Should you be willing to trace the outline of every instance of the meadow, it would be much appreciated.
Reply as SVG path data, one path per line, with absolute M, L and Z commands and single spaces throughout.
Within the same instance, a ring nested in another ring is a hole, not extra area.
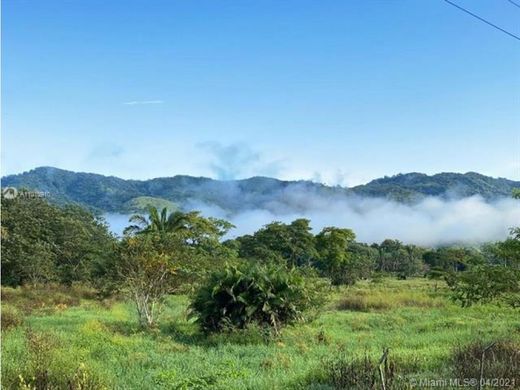
M 377 361 L 386 347 L 397 380 L 392 388 L 409 388 L 420 380 L 450 378 L 456 375 L 456 352 L 473 343 L 485 344 L 504 340 L 518 348 L 520 341 L 520 320 L 517 310 L 506 306 L 479 304 L 465 309 L 452 302 L 444 282 L 418 278 L 403 280 L 385 278 L 330 289 L 325 306 L 308 321 L 286 327 L 278 337 L 269 337 L 259 328 L 205 335 L 187 315 L 188 299 L 187 295 L 170 295 L 155 329 L 144 331 L 138 324 L 133 303 L 120 299 L 99 300 L 86 288 L 55 287 L 51 292 L 27 286 L 15 288 L 2 287 L 2 387 L 6 389 L 34 388 L 27 383 L 44 383 L 48 388 L 91 389 L 331 389 L 340 386 L 331 377 L 341 361 L 350 362 Z M 516 366 L 507 371 L 519 376 L 520 369 Z M 520 386 L 520 378 L 509 378 L 516 381 Z M 520 365 L 520 359 L 512 364 Z M 488 377 L 496 372 L 487 372 Z

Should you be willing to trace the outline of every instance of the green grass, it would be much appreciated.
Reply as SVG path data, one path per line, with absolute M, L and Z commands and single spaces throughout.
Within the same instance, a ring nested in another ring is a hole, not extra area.
M 118 302 L 108 307 L 91 300 L 83 300 L 80 305 L 42 314 L 35 311 L 26 317 L 22 325 L 12 327 L 2 332 L 2 369 L 3 387 L 8 388 L 19 382 L 18 375 L 28 376 L 27 328 L 47 335 L 51 346 L 45 357 L 49 372 L 72 376 L 80 364 L 108 388 L 133 389 L 274 389 L 301 388 L 320 368 L 325 360 L 343 353 L 360 357 L 366 354 L 378 358 L 384 347 L 389 347 L 391 359 L 408 368 L 410 377 L 420 378 L 444 375 L 449 371 L 449 360 L 454 347 L 479 339 L 491 340 L 507 338 L 516 342 L 520 341 L 520 318 L 518 311 L 505 307 L 482 305 L 463 309 L 450 302 L 443 283 L 417 279 L 405 281 L 386 279 L 378 283 L 363 282 L 351 287 L 332 291 L 328 305 L 320 315 L 310 322 L 285 328 L 280 339 L 266 343 L 259 331 L 254 329 L 234 334 L 220 334 L 207 337 L 199 332 L 196 325 L 186 319 L 187 296 L 173 296 L 169 298 L 156 330 L 146 333 L 139 329 L 132 303 Z

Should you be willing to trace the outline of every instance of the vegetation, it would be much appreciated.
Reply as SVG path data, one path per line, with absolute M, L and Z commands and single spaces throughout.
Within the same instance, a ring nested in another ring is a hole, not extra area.
M 87 211 L 76 206 L 57 207 L 39 198 L 25 198 L 19 197 L 14 199 L 2 199 L 1 209 L 2 217 L 2 283 L 11 286 L 42 283 L 57 282 L 69 285 L 73 282 L 91 280 L 113 253 L 114 239 L 103 222 Z
M 360 264 L 354 263 L 355 259 L 348 250 L 349 245 L 354 242 L 355 234 L 349 229 L 343 229 L 331 227 L 326 227 L 316 237 L 317 260 L 318 266 L 326 277 L 330 278 L 332 283 L 336 285 L 343 284 L 353 284 L 359 275 L 356 272 L 362 268 Z
M 242 331 L 206 334 L 185 314 L 191 300 L 185 295 L 168 295 L 157 329 L 151 332 L 142 331 L 135 313 L 135 305 L 122 299 L 106 302 L 81 298 L 81 305 L 33 311 L 25 317 L 23 325 L 12 327 L 2 333 L 2 389 L 19 389 L 19 374 L 28 382 L 36 373 L 36 366 L 26 364 L 30 359 L 35 361 L 38 349 L 30 343 L 27 329 L 46 340 L 44 359 L 48 380 L 58 388 L 67 388 L 64 384 L 80 371 L 108 389 L 301 389 L 334 386 L 330 374 L 332 361 L 340 369 L 340 362 L 353 363 L 356 368 L 367 356 L 373 366 L 377 364 L 385 347 L 389 348 L 388 363 L 393 364 L 397 375 L 403 376 L 403 380 L 454 377 L 454 371 L 461 365 L 454 360 L 459 347 L 466 349 L 480 339 L 486 347 L 490 342 L 507 340 L 518 351 L 520 344 L 518 311 L 506 306 L 501 307 L 491 304 L 478 304 L 465 309 L 450 300 L 450 291 L 442 281 L 411 278 L 407 280 L 384 278 L 377 283 L 362 281 L 348 287 L 344 286 L 332 290 L 321 313 L 311 321 L 287 326 L 275 339 L 266 339 L 263 333 L 254 327 Z M 350 296 L 362 297 L 368 304 L 368 309 L 361 311 L 339 308 L 339 303 Z M 2 309 L 13 305 L 22 311 L 16 295 L 22 291 L 18 288 L 2 302 Z M 471 368 L 479 364 L 471 360 Z
M 139 319 L 141 325 L 147 327 L 155 325 L 156 318 L 161 308 L 162 301 L 168 293 L 174 293 L 178 285 L 176 278 L 176 270 L 180 262 L 179 257 L 183 256 L 181 243 L 159 234 L 149 234 L 133 237 L 125 237 L 120 246 L 119 252 L 120 260 L 117 264 L 117 271 L 123 288 L 127 293 L 130 299 L 135 303 Z
M 390 177 L 386 177 L 374 180 L 367 184 L 353 188 L 357 195 L 384 197 L 407 202 L 417 200 L 427 196 L 434 196 L 450 198 L 454 195 L 461 197 L 479 195 L 486 199 L 491 199 L 499 196 L 506 197 L 510 196 L 513 190 L 520 185 L 516 182 L 501 178 L 493 178 L 485 176 L 475 172 L 469 172 L 464 174 L 452 173 L 442 173 L 429 176 L 425 174 L 417 173 L 400 174 Z
M 262 177 L 233 181 L 222 181 L 186 176 L 178 176 L 167 178 L 158 178 L 144 181 L 128 180 L 87 173 L 77 173 L 50 167 L 42 167 L 17 175 L 2 177 L 2 185 L 49 192 L 52 196 L 51 200 L 59 204 L 74 203 L 97 211 L 127 213 L 126 212 L 144 212 L 149 205 L 161 209 L 165 207 L 171 210 L 187 208 L 194 202 L 213 205 L 230 213 L 259 208 L 265 209 L 274 202 L 284 205 L 287 201 L 287 193 L 292 191 L 309 193 L 318 196 L 339 198 L 352 195 L 386 198 L 402 202 L 415 202 L 429 195 L 450 198 L 456 195 L 461 197 L 479 195 L 486 199 L 509 196 L 515 187 L 520 187 L 520 183 L 502 178 L 493 178 L 471 172 L 466 174 L 444 173 L 431 176 L 418 173 L 403 174 L 374 180 L 367 184 L 351 188 L 329 187 L 318 183 L 295 181 L 291 182 Z
M 207 282 L 199 289 L 192 302 L 191 307 L 192 314 L 204 331 L 216 331 L 234 329 L 243 329 L 253 324 L 263 327 L 272 327 L 277 335 L 281 326 L 298 321 L 304 320 L 306 310 L 316 307 L 319 302 L 318 287 L 305 278 L 302 272 L 296 269 L 287 270 L 284 266 L 269 264 L 258 264 L 246 262 L 237 266 L 228 266 L 223 270 L 212 274 Z
M 517 229 L 513 229 L 511 238 L 494 246 L 494 255 L 491 262 L 473 264 L 464 272 L 457 274 L 449 274 L 446 279 L 453 291 L 453 299 L 457 300 L 464 306 L 468 306 L 478 302 L 502 301 L 514 307 L 520 307 L 520 260 L 518 248 L 520 248 L 520 236 Z M 500 260 L 496 263 L 497 255 Z
M 306 218 L 287 223 L 272 222 L 253 234 L 224 240 L 232 225 L 227 221 L 204 217 L 197 212 L 184 212 L 148 207 L 148 215 L 135 215 L 122 239 L 111 236 L 102 220 L 78 206 L 57 206 L 37 198 L 2 199 L 2 389 L 100 389 L 117 388 L 140 389 L 220 389 L 381 388 L 407 389 L 414 381 L 441 377 L 474 378 L 499 373 L 504 378 L 520 384 L 517 360 L 520 341 L 518 314 L 520 291 L 520 229 L 514 227 L 506 240 L 477 247 L 422 248 L 391 239 L 369 245 L 357 242 L 353 230 L 329 227 L 314 235 Z
M 453 291 L 453 299 L 459 301 L 464 306 L 468 306 L 481 301 L 487 302 L 494 301 L 504 302 L 516 308 L 520 308 L 520 228 L 511 228 L 511 237 L 503 242 L 496 243 L 492 248 L 487 247 L 486 253 L 490 254 L 490 261 L 481 261 L 469 263 L 467 271 L 459 274 L 450 274 L 445 278 Z
M 237 238 L 236 242 L 239 249 L 239 256 L 243 258 L 262 262 L 267 261 L 272 261 L 283 262 L 289 266 L 300 266 L 309 265 L 316 256 L 315 238 L 311 232 L 310 221 L 306 219 L 298 219 L 289 224 L 278 222 L 270 223 L 259 230 L 252 235 L 247 235 Z

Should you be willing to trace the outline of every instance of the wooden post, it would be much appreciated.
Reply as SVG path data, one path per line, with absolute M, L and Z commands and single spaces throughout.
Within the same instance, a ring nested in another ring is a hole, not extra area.
M 386 348 L 383 350 L 383 354 L 380 359 L 378 365 L 381 382 L 382 390 L 386 390 L 386 385 L 385 381 L 383 363 L 387 362 L 386 361 L 389 350 L 390 349 Z
M 481 355 L 479 371 L 479 381 L 477 387 L 478 390 L 481 390 L 482 388 L 482 384 L 484 372 L 484 363 L 485 353 L 497 343 L 495 342 L 493 342 L 485 348 L 483 350 Z

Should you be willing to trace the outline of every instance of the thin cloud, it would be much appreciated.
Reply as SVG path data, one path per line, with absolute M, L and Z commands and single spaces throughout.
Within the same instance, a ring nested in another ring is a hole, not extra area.
M 211 160 L 209 164 L 209 168 L 213 173 L 215 177 L 221 180 L 228 180 L 239 179 L 256 175 L 276 177 L 281 171 L 281 161 L 266 161 L 261 153 L 254 150 L 248 145 L 244 143 L 235 143 L 224 145 L 218 142 L 208 142 L 197 143 L 197 147 L 209 153 Z
M 158 104 L 162 104 L 165 102 L 162 100 L 144 100 L 142 101 L 133 101 L 123 102 L 123 105 L 143 105 Z

